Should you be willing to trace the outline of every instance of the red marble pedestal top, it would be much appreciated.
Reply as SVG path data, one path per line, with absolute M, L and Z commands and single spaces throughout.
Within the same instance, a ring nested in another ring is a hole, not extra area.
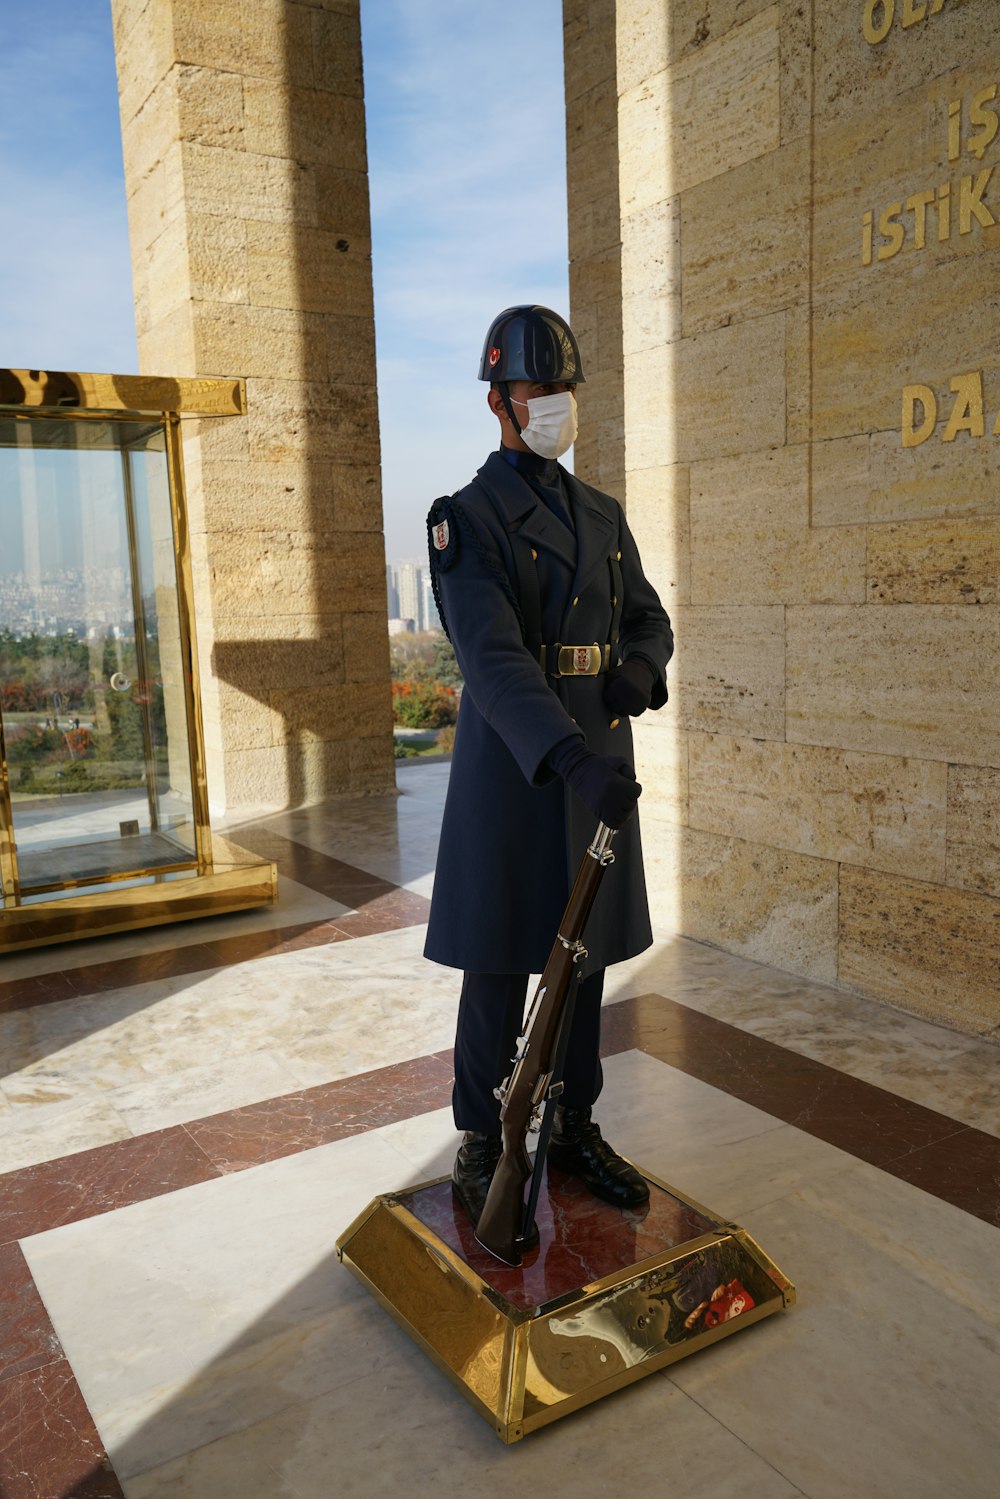
M 519 1310 L 533 1310 L 609 1275 L 709 1233 L 719 1226 L 651 1181 L 649 1202 L 639 1209 L 618 1209 L 595 1198 L 578 1180 L 546 1166 L 536 1209 L 539 1244 L 525 1253 L 521 1267 L 506 1267 L 478 1244 L 467 1216 L 452 1194 L 450 1180 L 396 1195 L 396 1200 L 468 1264 L 479 1277 Z

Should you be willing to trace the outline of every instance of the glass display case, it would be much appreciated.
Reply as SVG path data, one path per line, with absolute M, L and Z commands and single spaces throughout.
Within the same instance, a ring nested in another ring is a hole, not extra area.
M 179 429 L 182 415 L 237 416 L 243 409 L 243 383 L 0 370 L 0 874 L 3 890 L 0 951 L 264 904 L 275 899 L 275 869 L 212 834 L 209 824 Z

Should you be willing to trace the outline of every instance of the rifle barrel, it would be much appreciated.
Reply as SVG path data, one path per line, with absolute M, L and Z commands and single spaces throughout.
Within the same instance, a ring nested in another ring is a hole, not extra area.
M 600 822 L 593 840 L 581 862 L 559 929 L 532 1002 L 513 1070 L 500 1089 L 503 1150 L 476 1228 L 476 1237 L 483 1247 L 509 1265 L 520 1265 L 521 1259 L 517 1244 L 524 1217 L 523 1187 L 532 1172 L 525 1142 L 536 1105 L 542 1101 L 536 1094 L 547 1091 L 552 1081 L 559 1027 L 577 962 L 588 956 L 581 939 L 605 869 L 614 859 L 610 846 L 615 831 Z M 535 1171 L 543 1164 L 536 1152 Z

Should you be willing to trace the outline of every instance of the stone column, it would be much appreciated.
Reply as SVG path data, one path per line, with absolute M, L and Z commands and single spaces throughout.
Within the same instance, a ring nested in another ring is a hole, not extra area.
M 393 776 L 359 0 L 112 0 L 141 369 L 149 374 L 246 377 L 246 417 L 185 423 L 185 453 L 211 799 L 214 807 L 283 806 L 342 792 L 391 789 Z
M 569 238 L 570 320 L 579 341 L 587 379 L 578 391 L 581 430 L 574 450 L 574 469 L 581 479 L 624 500 L 625 477 L 622 375 L 622 294 L 621 231 L 619 218 L 615 0 L 563 0 Z
M 1000 695 L 1000 369 L 993 332 L 1000 307 L 1000 48 L 992 0 L 867 0 L 811 5 L 782 0 L 566 0 L 570 132 L 575 114 L 572 80 L 611 72 L 604 46 L 609 8 L 615 10 L 618 185 L 606 195 L 620 216 L 625 477 L 629 523 L 678 632 L 669 708 L 639 721 L 636 737 L 648 879 L 657 923 L 796 974 L 841 985 L 961 1029 L 1000 1039 Z M 594 217 L 590 156 L 570 150 L 571 245 L 584 243 Z M 573 317 L 585 328 L 604 309 L 578 278 Z

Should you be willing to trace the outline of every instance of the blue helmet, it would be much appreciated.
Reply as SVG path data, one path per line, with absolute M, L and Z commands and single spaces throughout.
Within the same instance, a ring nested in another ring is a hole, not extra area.
M 540 305 L 519 305 L 502 311 L 492 322 L 484 343 L 478 379 L 495 383 L 524 380 L 535 382 L 577 384 L 585 381 L 578 345 L 569 325 L 558 313 Z

